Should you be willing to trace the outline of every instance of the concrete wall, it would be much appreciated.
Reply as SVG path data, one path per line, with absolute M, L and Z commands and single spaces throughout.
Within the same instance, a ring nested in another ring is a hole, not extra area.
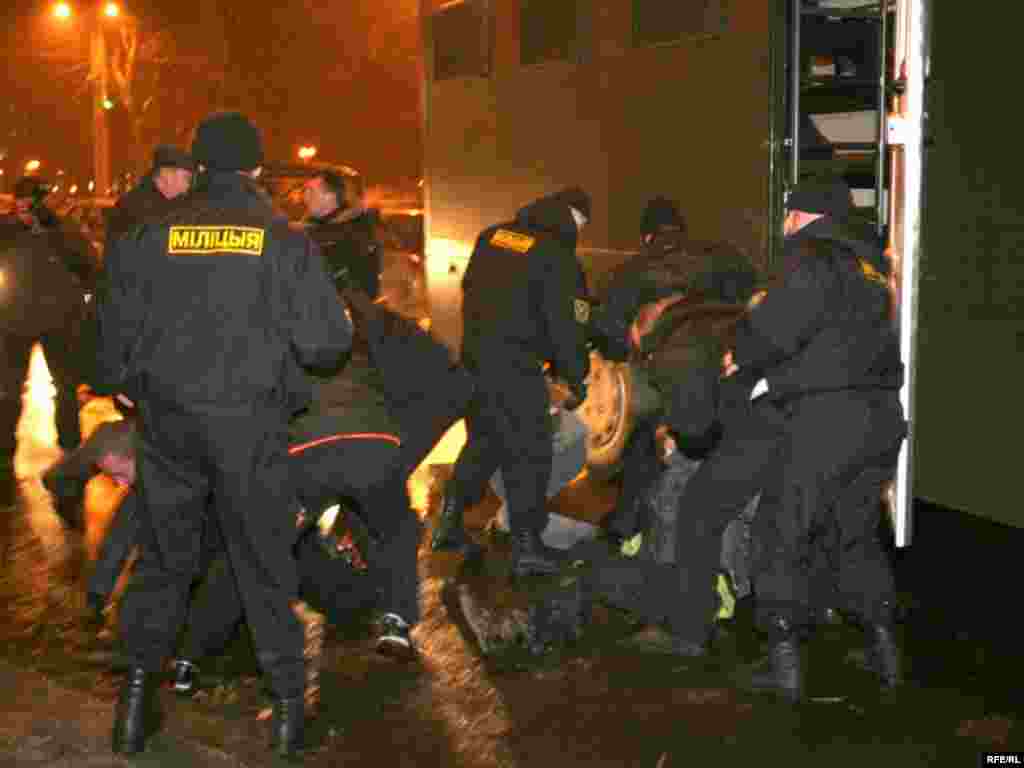
M 723 4 L 727 19 L 723 32 L 656 47 L 632 48 L 632 0 L 594 2 L 592 57 L 587 63 L 549 62 L 525 68 L 519 65 L 519 0 L 493 0 L 495 24 L 492 76 L 428 82 L 426 95 L 425 168 L 429 237 L 434 247 L 427 260 L 437 330 L 446 340 L 458 341 L 458 279 L 478 230 L 512 216 L 519 205 L 566 184 L 582 184 L 593 197 L 593 216 L 581 244 L 582 255 L 601 271 L 637 246 L 639 215 L 646 200 L 658 193 L 677 198 L 695 237 L 732 240 L 760 261 L 767 239 L 767 208 L 769 177 L 769 2 L 748 0 Z M 440 4 L 425 0 L 426 13 Z

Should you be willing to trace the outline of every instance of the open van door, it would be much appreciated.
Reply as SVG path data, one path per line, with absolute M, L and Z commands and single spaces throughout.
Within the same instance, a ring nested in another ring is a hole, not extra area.
M 917 339 L 918 293 L 921 256 L 925 129 L 925 89 L 930 63 L 928 41 L 929 0 L 897 0 L 892 79 L 894 95 L 887 121 L 887 139 L 890 168 L 890 196 L 888 252 L 892 265 L 892 285 L 895 314 L 900 336 L 901 356 L 907 373 L 900 396 L 909 425 L 909 433 L 901 450 L 895 483 L 888 501 L 897 546 L 902 547 L 910 543 L 912 532 L 913 473 Z

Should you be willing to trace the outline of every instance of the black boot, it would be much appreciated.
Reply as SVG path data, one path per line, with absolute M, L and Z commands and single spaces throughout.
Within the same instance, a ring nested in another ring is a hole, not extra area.
M 893 689 L 903 684 L 901 654 L 895 638 L 894 627 L 890 622 L 882 623 L 867 624 L 865 628 L 866 640 L 866 656 L 869 667 L 878 677 L 883 688 Z
M 304 716 L 304 699 L 301 695 L 293 698 L 275 700 L 273 706 L 271 742 L 271 749 L 278 755 L 284 757 L 293 757 L 301 753 L 303 746 Z
M 144 750 L 146 738 L 157 729 L 159 718 L 154 706 L 154 687 L 150 676 L 143 667 L 132 667 L 128 672 L 117 703 L 113 731 L 113 752 L 121 754 L 135 754 Z
M 512 560 L 511 569 L 514 577 L 522 577 L 552 575 L 559 573 L 562 565 L 562 560 L 557 552 L 546 546 L 542 541 L 539 533 L 529 530 L 523 530 L 514 534 L 512 552 Z
M 745 679 L 740 682 L 742 686 L 752 690 L 774 693 L 793 703 L 799 701 L 803 694 L 803 676 L 798 637 L 794 628 L 789 621 L 777 616 L 771 621 L 769 629 L 770 645 L 767 659 L 762 662 L 749 672 Z
M 456 492 L 453 482 L 450 481 L 446 490 L 437 525 L 432 536 L 431 546 L 434 551 L 454 551 L 467 557 L 474 557 L 481 553 L 481 548 L 465 533 L 463 520 L 464 504 Z

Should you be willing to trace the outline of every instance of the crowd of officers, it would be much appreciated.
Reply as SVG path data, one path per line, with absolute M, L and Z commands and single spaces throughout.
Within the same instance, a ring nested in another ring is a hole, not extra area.
M 413 652 L 409 631 L 419 617 L 416 551 L 421 533 L 404 482 L 447 427 L 465 415 L 468 436 L 448 485 L 431 546 L 477 558 L 481 547 L 464 531 L 462 516 L 500 469 L 507 491 L 514 577 L 551 576 L 565 566 L 564 554 L 545 546 L 546 495 L 553 457 L 548 378 L 567 384 L 569 411 L 586 400 L 591 349 L 646 370 L 661 404 L 639 422 L 627 447 L 621 499 L 606 524 L 610 540 L 626 539 L 652 524 L 643 502 L 667 449 L 701 463 L 678 500 L 673 558 L 647 564 L 615 558 L 592 570 L 587 589 L 595 596 L 625 601 L 651 623 L 666 627 L 673 653 L 699 657 L 710 650 L 722 530 L 757 494 L 755 579 L 759 622 L 770 638 L 768 659 L 744 681 L 797 701 L 804 691 L 798 634 L 825 612 L 841 609 L 861 619 L 868 634 L 869 659 L 885 686 L 900 683 L 899 657 L 893 637 L 893 578 L 877 532 L 880 494 L 893 473 L 905 426 L 897 394 L 903 380 L 884 261 L 875 244 L 850 234 L 850 190 L 834 179 L 801 184 L 789 194 L 783 269 L 766 294 L 753 267 L 735 248 L 690 239 L 680 212 L 667 198 L 653 199 L 642 216 L 642 252 L 617 271 L 600 303 L 591 296 L 575 251 L 579 234 L 592 215 L 589 196 L 575 186 L 536 200 L 505 222 L 480 232 L 463 280 L 463 341 L 459 365 L 428 335 L 376 302 L 380 264 L 371 233 L 350 228 L 343 180 L 328 171 L 306 184 L 307 227 L 300 231 L 278 215 L 258 182 L 263 156 L 260 132 L 239 113 L 217 113 L 199 124 L 190 154 L 168 147 L 157 150 L 153 172 L 116 206 L 95 301 L 66 302 L 81 314 L 47 328 L 2 329 L 9 360 L 41 340 L 57 384 L 60 443 L 74 459 L 43 480 L 61 498 L 99 466 L 133 487 L 112 528 L 88 591 L 100 611 L 132 546 L 141 551 L 121 606 L 121 635 L 130 665 L 115 714 L 114 748 L 127 754 L 141 751 L 152 726 L 152 692 L 187 616 L 189 631 L 177 664 L 177 685 L 190 691 L 193 660 L 221 649 L 237 621 L 247 620 L 273 698 L 272 747 L 286 756 L 302 749 L 305 684 L 302 628 L 295 608 L 299 595 L 339 618 L 357 602 L 374 602 L 383 614 L 379 648 Z M 83 379 L 99 394 L 115 395 L 131 419 L 101 428 L 121 445 L 75 454 L 79 428 L 59 403 Z M 341 498 L 356 501 L 351 524 L 366 533 L 354 568 L 368 568 L 375 578 L 361 582 L 310 544 L 309 526 Z M 705 302 L 749 306 L 726 333 L 680 333 L 674 319 Z M 95 359 L 64 377 L 60 355 L 71 327 L 94 329 L 94 339 L 75 342 Z M 59 229 L 39 220 L 38 199 L 24 205 L 19 191 L 16 225 L 31 237 Z M 364 597 L 332 604 L 355 584 L 372 585 Z M 70 292 L 93 291 L 94 276 L 75 275 Z M 204 597 L 189 607 L 190 587 L 207 574 Z

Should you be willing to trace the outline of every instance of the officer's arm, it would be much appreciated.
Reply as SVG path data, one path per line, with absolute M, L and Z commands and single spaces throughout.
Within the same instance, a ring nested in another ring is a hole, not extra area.
M 107 247 L 103 268 L 99 276 L 96 294 L 95 325 L 96 341 L 96 367 L 90 385 L 99 394 L 112 394 L 121 390 L 126 384 L 125 376 L 136 340 L 141 335 L 146 303 L 141 292 L 141 274 L 146 252 L 138 246 L 140 237 L 125 237 L 113 240 Z
M 307 236 L 293 232 L 289 237 L 290 250 L 295 255 L 288 262 L 293 270 L 290 281 L 292 290 L 286 301 L 292 345 L 297 361 L 305 367 L 328 369 L 338 366 L 351 347 L 353 335 L 353 326 L 331 280 L 326 273 L 318 247 Z
M 717 420 L 720 389 L 720 367 L 718 345 L 709 339 L 680 338 L 670 339 L 656 353 L 649 372 L 654 386 L 662 394 L 662 420 L 671 430 L 680 450 L 690 459 L 699 459 L 711 450 L 722 432 Z
M 586 343 L 590 306 L 582 293 L 583 281 L 579 267 L 573 255 L 555 251 L 545 262 L 546 268 L 542 282 L 543 308 L 556 369 L 560 377 L 566 380 L 574 391 L 579 390 L 589 372 L 589 354 Z
M 767 370 L 797 354 L 817 332 L 826 312 L 826 277 L 822 262 L 805 258 L 786 278 L 780 286 L 771 290 L 737 325 L 734 361 L 741 368 Z

